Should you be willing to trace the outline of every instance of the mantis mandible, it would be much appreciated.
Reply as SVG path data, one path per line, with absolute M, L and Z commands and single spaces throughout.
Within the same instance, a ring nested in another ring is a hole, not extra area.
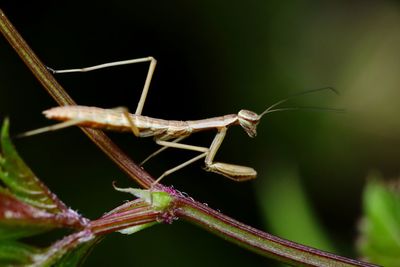
M 205 170 L 219 174 L 235 181 L 245 181 L 256 178 L 257 171 L 250 167 L 213 161 L 223 141 L 230 126 L 240 125 L 249 137 L 255 137 L 257 133 L 257 126 L 262 117 L 269 113 L 279 111 L 301 109 L 305 107 L 276 108 L 281 104 L 296 96 L 329 89 L 336 92 L 333 88 L 327 87 L 305 91 L 279 101 L 269 107 L 260 114 L 244 109 L 240 110 L 237 114 L 233 114 L 205 119 L 188 121 L 165 120 L 143 116 L 142 112 L 157 61 L 152 57 L 141 58 L 107 63 L 79 69 L 58 70 L 48 69 L 54 73 L 86 72 L 109 67 L 146 62 L 150 62 L 148 72 L 138 105 L 134 114 L 130 114 L 126 108 L 105 109 L 96 107 L 80 106 L 64 106 L 48 109 L 43 112 L 47 118 L 64 122 L 23 133 L 19 136 L 27 136 L 68 127 L 73 125 L 125 132 L 130 131 L 137 137 L 153 137 L 155 142 L 162 147 L 144 160 L 141 165 L 169 147 L 195 151 L 201 153 L 195 157 L 164 172 L 154 183 L 158 183 L 162 178 L 204 157 Z M 214 128 L 217 132 L 210 146 L 206 147 L 197 146 L 179 143 L 194 132 L 213 130 Z M 316 108 L 340 112 L 340 109 Z

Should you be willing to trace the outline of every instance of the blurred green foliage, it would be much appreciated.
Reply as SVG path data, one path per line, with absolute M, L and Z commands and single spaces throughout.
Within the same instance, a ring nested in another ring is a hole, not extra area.
M 313 205 L 308 198 L 305 193 L 300 182 L 296 168 L 289 165 L 277 166 L 270 170 L 267 179 L 263 180 L 258 189 L 259 202 L 265 218 L 265 226 L 278 236 L 313 247 L 317 247 L 322 250 L 328 251 L 333 253 L 337 253 L 336 249 L 325 232 L 313 209 Z
M 395 267 L 400 265 L 400 189 L 398 180 L 390 184 L 386 184 L 379 179 L 375 173 L 370 179 L 368 184 L 365 190 L 363 200 L 364 216 L 360 227 L 361 235 L 359 239 L 358 245 L 361 255 L 368 260 L 387 267 Z
M 201 170 L 200 164 L 189 167 L 164 180 L 230 216 L 249 224 L 299 242 L 310 242 L 301 238 L 301 230 L 294 238 L 292 226 L 286 233 L 274 228 L 260 209 L 262 197 L 254 192 L 264 192 L 263 186 L 274 176 L 281 177 L 278 166 L 297 166 L 282 171 L 282 179 L 287 179 L 287 187 L 272 181 L 268 193 L 287 189 L 286 194 L 303 199 L 303 209 L 313 217 L 311 224 L 319 224 L 314 234 L 320 240 L 315 245 L 330 250 L 334 246 L 341 255 L 356 256 L 353 243 L 356 236 L 356 224 L 361 212 L 361 193 L 367 173 L 376 168 L 386 176 L 398 175 L 399 169 L 400 147 L 399 100 L 400 17 L 399 4 L 395 1 L 239 1 L 100 1 L 93 2 L 71 1 L 61 3 L 52 1 L 28 2 L 5 1 L 2 7 L 32 47 L 48 66 L 58 69 L 80 67 L 106 62 L 152 55 L 159 61 L 144 111 L 145 115 L 170 119 L 194 119 L 234 113 L 243 108 L 260 112 L 276 101 L 299 91 L 332 85 L 342 93 L 339 97 L 323 93 L 292 100 L 289 106 L 305 105 L 347 108 L 347 114 L 299 112 L 274 113 L 264 118 L 259 125 L 257 138 L 251 140 L 238 129 L 231 129 L 217 156 L 217 160 L 252 166 L 259 172 L 258 181 L 237 184 Z M 64 201 L 90 218 L 95 218 L 123 201 L 126 196 L 113 192 L 110 182 L 114 180 L 132 187 L 132 183 L 75 128 L 17 141 L 23 155 L 43 179 Z M 177 223 L 169 227 L 157 227 L 139 234 L 132 238 L 114 235 L 104 240 L 88 259 L 87 266 L 109 265 L 128 266 L 186 266 L 189 261 L 192 266 L 248 265 L 263 266 L 271 262 L 226 243 L 189 225 Z M 39 113 L 54 104 L 4 40 L 0 37 L 0 117 L 11 116 L 17 133 L 50 124 Z M 82 74 L 56 76 L 78 103 L 103 107 L 126 106 L 134 110 L 147 70 L 146 64 Z M 157 148 L 150 140 L 136 139 L 129 135 L 112 134 L 113 138 L 139 162 Z M 184 152 L 170 151 L 156 158 L 145 167 L 154 176 L 192 156 Z M 295 215 L 297 206 L 269 200 L 268 209 Z M 186 140 L 192 144 L 209 144 L 213 136 L 205 134 Z M 286 224 L 287 217 L 281 216 L 280 226 Z M 205 252 L 199 258 L 196 248 Z M 291 184 L 297 190 L 290 193 Z M 188 250 L 189 241 L 194 250 Z

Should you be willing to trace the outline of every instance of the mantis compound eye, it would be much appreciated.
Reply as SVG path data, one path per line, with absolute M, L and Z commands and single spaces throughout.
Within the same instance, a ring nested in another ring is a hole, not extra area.
M 238 114 L 238 119 L 241 126 L 246 132 L 250 137 L 254 137 L 258 134 L 257 133 L 256 129 L 259 122 L 260 116 L 254 112 L 247 110 L 240 110 Z

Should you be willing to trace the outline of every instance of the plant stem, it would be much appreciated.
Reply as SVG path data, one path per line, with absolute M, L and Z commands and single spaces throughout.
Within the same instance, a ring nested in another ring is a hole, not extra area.
M 122 230 L 134 226 L 143 225 L 149 223 L 156 223 L 161 213 L 160 211 L 154 211 L 152 207 L 146 202 L 140 199 L 136 199 L 120 206 L 98 219 L 93 221 L 88 225 L 88 229 L 94 234 L 98 236 L 117 231 Z
M 185 219 L 198 225 L 217 235 L 234 243 L 264 256 L 275 259 L 293 266 L 331 266 L 340 267 L 351 266 L 376 267 L 377 265 L 367 263 L 339 256 L 302 245 L 271 235 L 237 221 L 202 204 L 187 198 L 177 198 L 175 201 L 179 209 L 177 209 L 175 215 Z

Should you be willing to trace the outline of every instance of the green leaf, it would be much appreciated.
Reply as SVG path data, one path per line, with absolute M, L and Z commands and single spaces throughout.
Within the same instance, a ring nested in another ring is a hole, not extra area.
M 5 119 L 2 128 L 0 141 L 1 145 L 0 164 L 0 179 L 17 198 L 26 203 L 37 208 L 48 212 L 55 213 L 66 211 L 67 207 L 41 182 L 19 156 L 12 143 L 9 134 L 9 121 Z
M 31 246 L 23 244 L 19 242 L 13 241 L 0 241 L 0 266 L 12 266 L 21 265 L 25 266 L 33 263 L 35 256 L 40 253 L 40 250 Z
M 0 241 L 0 266 L 21 266 L 44 267 L 56 267 L 54 266 L 63 267 L 80 266 L 90 252 L 94 245 L 98 243 L 101 239 L 99 238 L 81 238 L 82 232 L 81 233 L 73 234 L 55 243 L 47 249 L 40 249 L 15 241 Z
M 22 237 L 27 237 L 55 228 L 59 223 L 53 219 L 54 215 L 37 209 L 17 199 L 12 195 L 3 189 L 0 193 L 0 240 L 9 239 L 16 239 Z
M 1 146 L 0 163 L 0 183 L 3 182 L 7 188 L 0 186 L 0 240 L 11 239 L 16 239 L 33 235 L 47 231 L 57 227 L 70 227 L 81 228 L 87 221 L 74 211 L 69 209 L 40 181 L 23 161 L 18 154 L 11 142 L 8 131 L 9 127 L 9 121 L 5 120 L 2 127 L 0 141 Z
M 91 251 L 91 249 L 102 239 L 99 237 L 95 237 L 89 232 L 85 231 L 81 231 L 70 235 L 63 238 L 62 240 L 58 241 L 51 246 L 35 257 L 35 263 L 31 266 L 40 267 L 71 267 L 80 266 L 86 258 Z
M 46 266 L 62 267 L 81 266 L 95 244 L 97 242 L 87 242 L 89 243 L 82 244 L 78 246 L 74 249 L 65 254 L 63 257 L 55 261 L 51 264 Z
M 400 266 L 400 192 L 399 181 L 395 184 L 386 184 L 375 177 L 379 175 L 373 175 L 375 179 L 370 179 L 364 191 L 363 203 L 364 213 L 364 217 L 362 221 L 360 229 L 361 235 L 359 239 L 358 246 L 361 255 L 371 261 L 388 267 L 392 266 L 395 267 Z

